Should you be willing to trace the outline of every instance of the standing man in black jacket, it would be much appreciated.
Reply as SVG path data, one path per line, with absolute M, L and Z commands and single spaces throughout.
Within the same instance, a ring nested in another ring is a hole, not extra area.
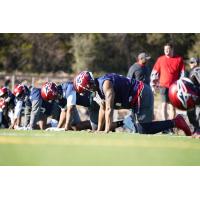
M 129 69 L 127 76 L 127 77 L 136 79 L 137 80 L 142 81 L 148 85 L 150 84 L 150 70 L 148 66 L 146 65 L 148 60 L 152 57 L 148 56 L 145 52 L 143 52 L 139 54 L 137 58 L 137 62 L 132 65 Z

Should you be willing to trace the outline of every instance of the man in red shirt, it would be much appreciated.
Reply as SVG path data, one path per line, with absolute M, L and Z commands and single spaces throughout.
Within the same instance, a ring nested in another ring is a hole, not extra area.
M 168 90 L 170 85 L 177 80 L 182 76 L 184 76 L 185 70 L 185 66 L 184 66 L 182 57 L 178 56 L 179 55 L 174 55 L 174 50 L 172 44 L 167 43 L 164 47 L 164 53 L 165 55 L 159 57 L 156 62 L 153 68 L 151 75 L 151 86 L 153 91 L 155 91 L 155 88 L 159 87 L 160 89 L 161 98 L 162 102 L 162 108 L 161 112 L 163 120 L 167 120 L 167 112 L 169 106 L 169 118 L 174 118 L 176 113 L 175 112 L 175 108 L 170 104 L 168 96 Z

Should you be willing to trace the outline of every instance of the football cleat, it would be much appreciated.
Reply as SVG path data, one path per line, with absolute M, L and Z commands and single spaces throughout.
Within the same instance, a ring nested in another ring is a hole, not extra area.
M 186 136 L 191 136 L 192 134 L 192 133 L 184 118 L 183 119 L 182 114 L 181 116 L 180 114 L 176 116 L 173 120 L 174 123 L 176 128 L 183 130 L 185 132 Z

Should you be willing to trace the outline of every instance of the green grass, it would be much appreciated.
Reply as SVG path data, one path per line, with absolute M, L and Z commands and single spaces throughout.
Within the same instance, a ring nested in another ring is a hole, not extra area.
M 119 166 L 138 165 L 146 165 L 150 166 L 154 165 L 158 166 L 163 165 L 167 166 L 176 165 L 191 166 L 200 165 L 200 140 L 187 137 L 159 135 L 150 136 L 146 135 L 132 135 L 123 133 L 105 134 L 93 134 L 82 131 L 80 132 L 56 132 L 34 131 L 24 131 L 4 130 L 0 130 L 0 166 L 36 166 L 56 166 L 60 165 L 69 166 L 73 165 L 80 166 L 103 166 L 111 166 L 115 165 Z

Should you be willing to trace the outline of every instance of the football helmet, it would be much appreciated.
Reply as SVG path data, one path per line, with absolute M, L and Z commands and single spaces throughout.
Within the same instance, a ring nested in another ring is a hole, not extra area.
M 197 103 L 198 105 L 199 99 L 199 91 L 198 89 L 190 79 L 186 78 L 181 78 L 172 84 L 169 89 L 169 99 L 173 106 L 181 110 L 188 110 L 194 108 Z
M 13 93 L 15 96 L 15 97 L 19 98 L 25 95 L 26 88 L 25 87 L 23 84 L 19 84 L 15 86 Z
M 7 87 L 4 87 L 0 88 L 0 97 L 4 98 L 4 97 L 8 95 L 9 89 Z
M 81 93 L 80 94 L 85 92 L 87 91 L 91 91 L 92 87 L 94 84 L 94 79 L 92 73 L 88 71 L 84 71 L 80 72 L 77 76 L 75 76 L 73 83 L 75 89 L 77 93 Z
M 43 84 L 41 88 L 41 95 L 44 100 L 47 101 L 55 100 L 56 99 L 58 95 L 58 91 L 57 86 L 54 82 L 47 82 Z

